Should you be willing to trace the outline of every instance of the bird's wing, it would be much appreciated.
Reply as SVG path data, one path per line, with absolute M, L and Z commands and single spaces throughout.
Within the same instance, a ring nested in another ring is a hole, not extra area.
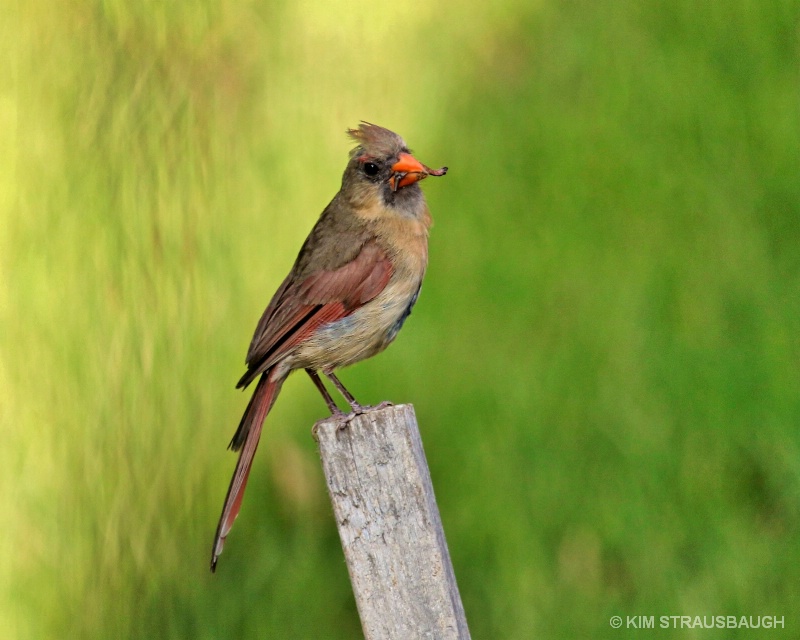
M 336 269 L 319 271 L 298 282 L 293 281 L 291 273 L 283 283 L 260 320 L 247 356 L 248 371 L 239 382 L 238 386 L 246 386 L 261 373 L 274 365 L 292 349 L 322 325 L 344 318 L 374 298 L 385 288 L 393 273 L 393 265 L 385 250 L 374 240 L 368 240 L 353 259 Z

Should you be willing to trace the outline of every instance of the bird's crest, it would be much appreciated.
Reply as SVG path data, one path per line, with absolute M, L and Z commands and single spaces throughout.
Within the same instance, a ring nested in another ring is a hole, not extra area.
M 390 156 L 395 154 L 402 150 L 408 150 L 404 141 L 398 134 L 380 126 L 362 121 L 357 129 L 348 129 L 347 134 L 359 144 L 350 154 L 362 153 L 362 151 L 374 156 Z

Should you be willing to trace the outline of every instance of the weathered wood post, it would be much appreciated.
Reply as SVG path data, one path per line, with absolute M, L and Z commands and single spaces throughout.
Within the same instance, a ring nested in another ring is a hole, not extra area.
M 412 404 L 369 410 L 346 423 L 339 419 L 331 418 L 318 422 L 314 430 L 360 617 L 366 640 L 466 639 L 470 637 L 452 566 Z

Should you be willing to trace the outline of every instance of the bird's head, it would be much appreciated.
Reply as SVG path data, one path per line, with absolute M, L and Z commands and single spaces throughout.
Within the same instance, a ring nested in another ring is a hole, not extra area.
M 348 135 L 358 143 L 351 153 L 351 158 L 343 177 L 343 189 L 360 200 L 379 194 L 384 204 L 393 207 L 407 208 L 422 200 L 422 195 L 417 183 L 429 176 L 444 176 L 448 168 L 431 169 L 420 162 L 413 156 L 402 138 L 394 132 L 374 124 L 362 122 L 357 129 L 348 129 Z

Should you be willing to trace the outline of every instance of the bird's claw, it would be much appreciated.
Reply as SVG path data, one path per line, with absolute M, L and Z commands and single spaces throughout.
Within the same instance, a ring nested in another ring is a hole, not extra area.
M 351 411 L 346 414 L 337 408 L 337 411 L 332 414 L 331 418 L 335 419 L 339 424 L 339 429 L 343 429 L 354 419 L 358 416 L 369 412 L 383 409 L 395 405 L 389 401 L 384 401 L 376 405 L 361 405 L 357 403 L 351 404 Z
M 350 414 L 348 414 L 349 420 L 356 416 L 372 411 L 380 410 L 389 407 L 394 406 L 392 402 L 388 401 L 384 401 L 376 405 L 368 405 L 364 406 L 356 403 L 356 404 L 351 405 L 352 410 Z

